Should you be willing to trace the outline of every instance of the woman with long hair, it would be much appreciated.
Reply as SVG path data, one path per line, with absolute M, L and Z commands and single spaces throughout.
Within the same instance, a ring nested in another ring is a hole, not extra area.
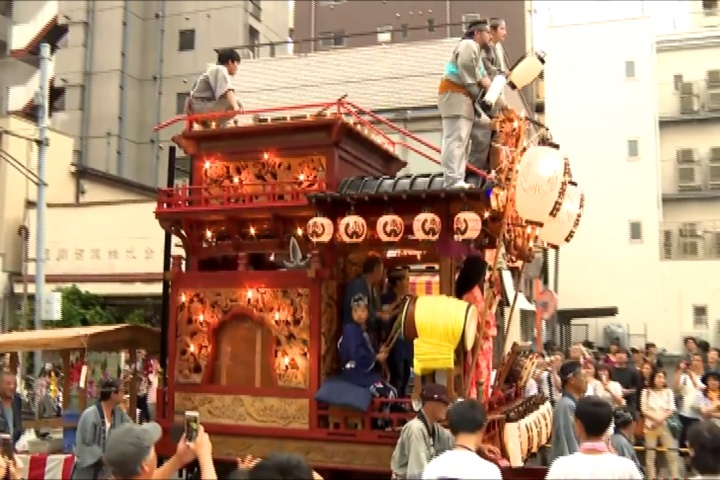
M 597 388 L 596 385 L 599 381 L 597 378 L 597 362 L 593 360 L 586 360 L 583 364 L 583 369 L 586 375 L 587 381 L 587 390 L 584 396 L 595 395 L 597 394 L 595 392 Z
M 595 370 L 596 380 L 594 384 L 594 390 L 593 394 L 609 402 L 614 407 L 625 406 L 625 401 L 622 395 L 622 388 L 619 383 L 610 379 L 610 366 L 603 364 L 598 364 Z
M 656 449 L 659 443 L 669 450 L 665 453 L 670 473 L 670 478 L 680 478 L 679 471 L 677 450 L 677 443 L 671 431 L 669 422 L 676 411 L 675 399 L 672 390 L 666 385 L 666 374 L 662 371 L 654 371 L 650 378 L 650 385 L 642 391 L 640 402 L 641 410 L 644 421 L 644 435 L 646 451 L 646 470 L 649 478 L 656 479 Z

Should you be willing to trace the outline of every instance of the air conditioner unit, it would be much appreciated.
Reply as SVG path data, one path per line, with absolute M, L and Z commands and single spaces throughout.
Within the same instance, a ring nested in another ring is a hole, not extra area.
M 676 159 L 679 164 L 688 163 L 695 163 L 695 153 L 694 149 L 688 148 L 676 149 Z
M 709 91 L 708 96 L 707 109 L 710 111 L 720 111 L 720 90 L 716 91 Z
M 700 238 L 681 238 L 678 243 L 678 253 L 680 258 L 689 259 L 695 259 L 700 257 L 702 244 Z
M 679 230 L 679 236 L 682 238 L 699 238 L 697 223 L 687 222 L 682 224 Z
M 700 179 L 698 173 L 698 166 L 693 164 L 679 164 L 677 172 L 678 177 L 677 183 L 679 190 L 695 190 L 700 188 Z
M 699 112 L 699 102 L 697 97 L 693 96 L 680 96 L 680 114 L 693 114 Z
M 392 41 L 392 32 L 384 31 L 377 33 L 377 42 L 382 44 L 387 43 L 391 43 Z
M 674 232 L 671 230 L 663 230 L 662 241 L 662 259 L 669 260 L 673 258 L 673 237 Z
M 718 147 L 711 147 L 709 153 L 709 161 L 712 163 L 720 163 L 720 146 Z
M 694 84 L 691 82 L 682 82 L 681 86 L 680 87 L 680 95 L 683 96 L 693 96 L 695 95 L 694 88 Z
M 720 89 L 720 70 L 715 69 L 713 70 L 707 70 L 707 87 L 709 90 L 714 89 Z
M 715 190 L 720 189 L 720 162 L 716 162 L 709 163 L 708 168 L 708 184 L 709 188 Z
M 481 15 L 476 13 L 471 13 L 467 14 L 463 14 L 461 18 L 462 26 L 463 31 L 467 30 L 469 24 L 475 21 L 477 21 L 481 19 Z

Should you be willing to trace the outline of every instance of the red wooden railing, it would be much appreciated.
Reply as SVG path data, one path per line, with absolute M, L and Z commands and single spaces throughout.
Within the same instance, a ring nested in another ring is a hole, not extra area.
M 308 204 L 305 194 L 315 191 L 325 191 L 325 185 L 323 181 L 319 181 L 312 187 L 302 186 L 300 182 L 285 181 L 285 182 L 251 183 L 243 183 L 213 186 L 193 186 L 183 185 L 173 188 L 159 189 L 156 213 L 190 211 L 195 212 L 230 207 L 249 207 L 300 206 Z
M 250 110 L 243 111 L 243 115 L 250 116 L 267 116 L 272 115 L 281 119 L 263 118 L 268 121 L 303 121 L 302 116 L 307 120 L 312 120 L 324 116 L 339 116 L 373 139 L 382 146 L 395 153 L 399 154 L 398 147 L 402 147 L 424 158 L 437 164 L 441 164 L 439 157 L 441 151 L 439 147 L 428 142 L 413 133 L 374 113 L 349 101 L 341 99 L 330 102 L 315 103 Z M 180 122 L 185 122 L 185 130 L 192 130 L 196 124 L 206 123 L 217 125 L 235 116 L 237 112 L 229 111 L 192 115 L 183 115 L 177 116 L 155 126 L 154 131 L 158 131 Z M 406 139 L 401 141 L 393 140 L 376 125 L 382 124 Z M 487 175 L 482 171 L 468 164 L 467 170 L 482 176 Z M 303 115 L 298 113 L 306 110 Z M 285 112 L 287 115 L 277 115 Z

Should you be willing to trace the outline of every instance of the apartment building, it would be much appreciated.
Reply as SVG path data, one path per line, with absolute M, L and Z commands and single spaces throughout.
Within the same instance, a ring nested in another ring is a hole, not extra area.
M 52 48 L 51 79 L 52 126 L 76 139 L 76 161 L 81 164 L 150 185 L 164 182 L 164 147 L 179 127 L 156 134 L 152 131 L 154 125 L 177 114 L 196 77 L 208 64 L 215 61 L 215 48 L 243 45 L 248 46 L 241 52 L 246 58 L 271 54 L 271 42 L 286 42 L 288 34 L 288 2 L 251 0 L 244 1 L 122 0 L 4 0 L 2 11 L 10 13 L 9 52 L 11 58 L 3 60 L 0 82 L 8 87 L 3 109 L 11 113 L 33 117 L 33 97 L 39 88 L 38 53 L 40 42 L 50 43 Z
M 716 345 L 720 340 L 720 286 L 716 273 L 720 263 L 720 12 L 717 1 L 696 2 L 693 28 L 688 31 L 661 36 L 657 40 L 657 86 L 659 102 L 659 129 L 663 222 L 661 228 L 661 257 L 682 299 L 682 304 L 670 313 L 681 321 L 683 334 L 702 336 Z
M 459 37 L 463 32 L 463 26 L 481 16 L 505 18 L 509 33 L 506 49 L 511 60 L 515 61 L 526 52 L 531 33 L 529 17 L 531 1 L 500 2 L 487 0 L 448 1 L 444 0 L 397 1 L 375 0 L 310 0 L 294 2 L 294 48 L 296 53 L 311 53 L 319 51 L 396 43 L 432 40 Z

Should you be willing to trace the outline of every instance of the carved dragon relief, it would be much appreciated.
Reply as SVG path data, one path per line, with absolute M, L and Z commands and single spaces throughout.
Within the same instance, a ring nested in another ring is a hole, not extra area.
M 279 386 L 306 388 L 309 384 L 310 312 L 310 291 L 306 289 L 241 289 L 206 289 L 182 292 L 176 315 L 177 322 L 176 379 L 178 383 L 201 383 L 208 365 L 212 343 L 213 333 L 219 324 L 228 318 L 237 308 L 253 312 L 274 339 L 274 368 Z M 269 357 L 261 355 L 261 359 Z

